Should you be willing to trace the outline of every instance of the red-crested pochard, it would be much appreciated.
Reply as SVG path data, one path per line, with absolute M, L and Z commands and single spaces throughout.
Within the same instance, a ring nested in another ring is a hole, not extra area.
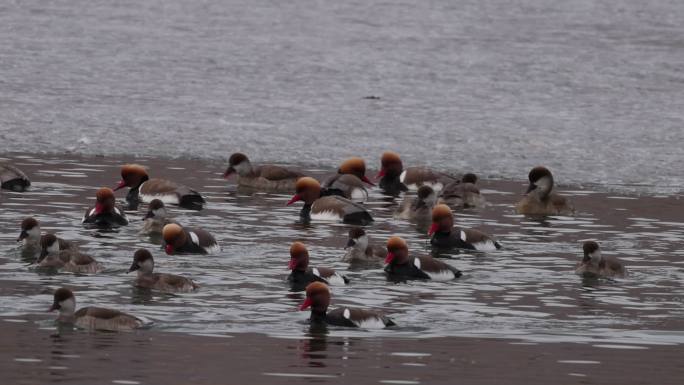
M 24 172 L 23 172 L 16 167 L 7 163 L 0 163 L 0 188 L 13 191 L 20 192 L 24 191 L 30 187 L 31 183 L 29 179 Z
M 627 274 L 622 261 L 613 256 L 603 256 L 597 242 L 593 241 L 588 241 L 583 244 L 583 258 L 576 268 L 576 273 L 580 275 L 592 277 L 604 277 L 608 278 L 619 277 L 623 277 Z
M 366 168 L 365 161 L 361 158 L 355 156 L 344 161 L 340 166 L 337 173 L 326 180 L 323 184 L 323 188 L 328 190 L 333 195 L 340 195 L 348 199 L 359 201 L 364 201 L 369 197 L 364 182 L 372 186 L 374 184 L 365 176 Z M 337 193 L 332 192 L 337 191 Z
M 75 273 L 97 273 L 101 271 L 103 266 L 92 257 L 82 253 L 77 250 L 71 249 L 60 250 L 58 239 L 54 234 L 46 234 L 41 237 L 41 252 L 39 258 L 36 262 L 36 266 L 40 268 L 45 268 L 70 272 Z
M 132 209 L 136 209 L 140 201 L 148 203 L 155 199 L 161 199 L 164 203 L 177 205 L 189 209 L 200 210 L 206 202 L 204 198 L 196 191 L 187 186 L 170 181 L 165 179 L 155 178 L 150 179 L 146 170 L 143 166 L 135 164 L 128 164 L 121 167 L 121 175 L 122 179 L 118 184 L 114 190 L 115 191 L 128 186 L 130 189 L 126 197 L 126 199 Z
M 206 230 L 199 228 L 187 228 L 175 223 L 171 223 L 164 226 L 162 231 L 163 241 L 163 245 L 166 253 L 170 255 L 176 253 L 192 253 L 208 254 L 220 252 L 220 248 L 215 238 Z
M 446 204 L 439 204 L 432 209 L 432 224 L 428 232 L 431 237 L 430 244 L 435 248 L 443 250 L 457 248 L 484 251 L 489 251 L 501 248 L 500 244 L 485 233 L 472 229 L 465 229 L 454 227 L 453 211 Z
M 395 218 L 405 219 L 417 222 L 429 222 L 431 217 L 432 208 L 437 204 L 437 195 L 433 189 L 429 186 L 425 185 L 419 188 L 417 192 L 417 196 L 413 197 L 406 195 L 402 203 L 395 213 Z
M 120 311 L 97 307 L 84 307 L 75 312 L 76 304 L 75 297 L 71 290 L 64 288 L 55 290 L 53 303 L 49 311 L 59 310 L 58 322 L 72 324 L 80 328 L 91 330 L 118 331 L 128 331 L 142 327 L 144 325 L 143 321 L 138 318 Z
M 428 256 L 410 257 L 408 246 L 403 238 L 394 236 L 389 239 L 386 246 L 388 253 L 385 262 L 387 265 L 384 270 L 388 275 L 388 279 L 395 281 L 401 281 L 415 279 L 429 279 L 439 281 L 443 281 L 452 280 L 461 276 L 462 272 L 450 265 Z
M 237 173 L 239 186 L 246 187 L 258 190 L 263 190 L 275 192 L 290 192 L 294 190 L 295 184 L 297 179 L 303 175 L 300 172 L 291 170 L 284 167 L 273 165 L 265 165 L 253 166 L 246 155 L 241 153 L 233 153 L 229 159 L 229 165 L 224 174 L 224 178 L 229 178 L 232 174 Z
M 465 173 L 460 181 L 456 181 L 448 184 L 443 188 L 440 194 L 441 201 L 453 208 L 468 208 L 483 207 L 485 204 L 485 200 L 476 184 L 478 177 L 473 173 Z
M 415 190 L 424 185 L 429 185 L 435 190 L 441 190 L 443 186 L 458 180 L 456 177 L 424 167 L 412 167 L 404 168 L 401 158 L 396 152 L 389 151 L 382 154 L 381 161 L 381 168 L 377 176 L 380 179 L 379 186 L 386 194 L 395 195 L 399 195 L 402 191 Z
M 199 286 L 189 279 L 178 275 L 162 273 L 154 273 L 154 260 L 152 255 L 147 249 L 139 249 L 134 253 L 133 260 L 128 272 L 137 271 L 137 277 L 134 283 L 135 286 L 147 289 L 151 289 L 166 292 L 190 292 L 196 290 Z
M 329 289 L 325 283 L 319 282 L 312 282 L 306 288 L 306 298 L 303 304 L 298 308 L 302 311 L 311 308 L 310 321 L 313 324 L 320 324 L 338 326 L 354 327 L 371 329 L 372 328 L 382 328 L 396 326 L 394 322 L 383 314 L 379 312 L 347 307 L 343 307 L 328 311 L 331 297 Z
M 24 257 L 35 259 L 39 258 L 41 249 L 41 231 L 39 223 L 34 217 L 27 217 L 22 220 L 20 236 L 17 238 L 17 242 L 23 242 L 22 253 Z M 59 250 L 74 249 L 78 248 L 76 244 L 57 237 Z
M 297 182 L 295 187 L 296 193 L 286 205 L 290 205 L 300 200 L 304 202 L 304 206 L 300 212 L 300 216 L 303 221 L 307 222 L 311 220 L 332 221 L 340 221 L 347 223 L 365 225 L 373 221 L 372 217 L 362 205 L 351 201 L 343 197 L 335 195 L 322 196 L 322 189 L 320 184 L 316 179 L 309 177 L 302 177 Z
M 144 221 L 143 227 L 139 233 L 140 235 L 161 236 L 163 228 L 166 224 L 173 223 L 167 216 L 167 211 L 163 202 L 158 199 L 153 199 L 148 206 L 148 211 L 143 219 Z
M 341 261 L 352 263 L 350 264 L 361 263 L 382 263 L 386 257 L 387 251 L 384 246 L 370 244 L 369 237 L 363 229 L 358 227 L 353 227 L 348 234 L 348 241 L 345 249 L 347 250 Z
M 346 285 L 349 281 L 346 277 L 338 273 L 334 269 L 323 267 L 309 267 L 309 254 L 305 245 L 300 242 L 295 242 L 291 244 L 290 253 L 290 259 L 288 267 L 291 271 L 287 281 L 297 290 L 301 290 L 311 282 L 318 281 L 333 285 Z
M 552 174 L 547 168 L 539 166 L 532 169 L 528 175 L 529 185 L 526 194 L 521 201 L 517 203 L 516 210 L 518 214 L 529 215 L 574 215 L 574 209 L 565 197 L 555 192 L 554 187 L 554 180 Z
M 82 224 L 93 224 L 99 227 L 115 227 L 127 225 L 128 221 L 125 214 L 121 209 L 117 208 L 113 190 L 103 187 L 96 192 L 96 203 L 94 207 L 87 209 L 82 220 Z

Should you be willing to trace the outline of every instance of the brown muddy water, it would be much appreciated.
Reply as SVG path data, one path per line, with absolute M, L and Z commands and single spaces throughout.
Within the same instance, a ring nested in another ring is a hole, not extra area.
M 533 376 L 563 383 L 600 382 L 619 372 L 625 383 L 640 383 L 639 379 L 657 378 L 661 384 L 681 376 L 681 345 L 684 341 L 684 252 L 680 247 L 684 238 L 684 214 L 679 196 L 628 196 L 561 185 L 559 190 L 573 199 L 578 215 L 534 220 L 514 214 L 513 206 L 525 189 L 525 169 L 519 181 L 483 180 L 480 186 L 490 205 L 456 214 L 459 225 L 481 229 L 497 237 L 505 248 L 491 253 L 465 252 L 449 255 L 446 261 L 465 272 L 463 277 L 453 282 L 414 282 L 399 285 L 387 282 L 380 268 L 353 271 L 340 261 L 349 225 L 324 223 L 298 224 L 298 207 L 286 207 L 287 194 L 244 193 L 220 177 L 226 164 L 186 160 L 9 154 L 4 156 L 32 177 L 32 189 L 27 193 L 0 192 L 0 305 L 2 345 L 0 367 L 11 383 L 206 383 L 255 381 L 259 383 L 303 382 L 344 383 L 354 380 L 370 383 L 452 383 L 459 378 L 468 383 L 483 383 L 499 378 L 518 384 Z M 137 235 L 145 211 L 129 212 L 130 225 L 112 233 L 85 229 L 79 223 L 97 188 L 116 184 L 121 164 L 133 161 L 149 166 L 151 177 L 166 177 L 194 187 L 207 196 L 209 206 L 200 212 L 169 208 L 170 214 L 179 222 L 203 227 L 213 232 L 223 249 L 216 255 L 167 256 L 146 238 Z M 335 267 L 352 279 L 348 287 L 333 287 L 333 307 L 343 304 L 384 310 L 396 321 L 398 328 L 378 331 L 334 328 L 313 333 L 305 322 L 308 313 L 296 311 L 303 295 L 291 292 L 286 283 L 289 244 L 296 239 L 308 244 L 313 264 Z M 105 264 L 105 271 L 99 275 L 41 274 L 30 268 L 16 242 L 22 217 L 31 215 L 39 219 L 43 229 L 79 243 L 81 248 Z M 153 322 L 149 329 L 127 334 L 74 332 L 55 329 L 53 314 L 45 313 L 53 290 L 64 285 L 75 290 L 79 306 L 100 305 L 126 311 Z M 197 293 L 178 295 L 143 292 L 130 286 L 134 276 L 126 274 L 135 248 L 148 247 L 154 252 L 157 271 L 184 274 L 202 285 Z M 377 221 L 366 229 L 374 242 L 383 243 L 391 234 L 404 236 L 415 254 L 429 254 L 425 231 L 391 215 L 399 202 L 373 191 L 367 204 Z M 580 255 L 582 240 L 599 239 L 604 252 L 625 260 L 629 274 L 625 279 L 586 281 L 572 273 Z M 182 381 L 167 372 L 179 364 L 187 365 L 188 377 Z M 306 170 L 319 177 L 333 169 Z M 226 380 L 226 367 L 240 373 Z

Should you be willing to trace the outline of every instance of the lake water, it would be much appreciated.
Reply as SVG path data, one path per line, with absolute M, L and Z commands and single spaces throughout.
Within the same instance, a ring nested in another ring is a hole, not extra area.
M 276 1 L 66 1 L 8 1 L 0 6 L 0 151 L 65 152 L 116 155 L 126 154 L 224 159 L 238 149 L 258 160 L 287 162 L 315 167 L 332 167 L 346 157 L 357 154 L 376 167 L 381 152 L 390 149 L 401 152 L 406 164 L 428 164 L 447 170 L 472 170 L 481 175 L 509 179 L 523 179 L 532 166 L 543 163 L 555 172 L 557 181 L 625 191 L 681 193 L 684 182 L 684 121 L 684 5 L 678 0 L 646 2 L 640 0 L 551 2 L 540 0 L 504 1 L 348 1 L 344 2 Z

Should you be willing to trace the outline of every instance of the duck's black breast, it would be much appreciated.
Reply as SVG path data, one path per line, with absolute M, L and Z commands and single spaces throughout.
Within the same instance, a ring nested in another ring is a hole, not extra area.
M 432 237 L 430 241 L 431 245 L 434 247 L 445 249 L 452 248 L 456 248 L 469 249 L 473 250 L 475 249 L 473 245 L 461 239 L 460 236 L 461 230 L 455 229 L 450 232 L 436 232 Z
M 395 281 L 400 281 L 410 279 L 430 279 L 430 276 L 415 266 L 412 258 L 408 263 L 399 265 L 397 264 L 390 264 L 385 267 L 385 271 L 388 275 L 388 279 Z
M 293 270 L 287 279 L 291 286 L 293 290 L 298 291 L 304 290 L 309 283 L 315 282 L 319 282 L 328 283 L 325 279 L 315 274 L 311 268 L 309 268 L 305 271 L 297 270 Z

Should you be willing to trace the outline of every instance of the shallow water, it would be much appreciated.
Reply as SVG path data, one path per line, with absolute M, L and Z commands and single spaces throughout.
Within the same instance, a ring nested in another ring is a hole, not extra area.
M 684 184 L 683 69 L 684 2 L 673 0 L 563 1 L 513 0 L 347 1 L 343 2 L 207 0 L 200 3 L 171 0 L 135 1 L 8 1 L 0 5 L 0 151 L 71 152 L 120 156 L 124 154 L 222 159 L 240 149 L 256 160 L 288 162 L 313 166 L 332 165 L 349 156 L 360 155 L 377 167 L 380 152 L 390 149 L 401 152 L 406 164 L 430 164 L 446 170 L 473 171 L 485 176 L 519 180 L 537 163 L 551 167 L 560 183 L 592 185 L 622 191 L 681 192 Z
M 414 282 L 396 285 L 386 281 L 380 269 L 351 270 L 341 261 L 349 225 L 322 223 L 307 226 L 297 223 L 299 207 L 285 207 L 289 195 L 269 194 L 245 195 L 221 178 L 224 164 L 189 161 L 136 160 L 150 167 L 152 176 L 171 178 L 205 193 L 210 205 L 200 212 L 170 208 L 171 215 L 181 223 L 200 226 L 213 232 L 224 249 L 212 256 L 167 256 L 147 239 L 137 236 L 144 211 L 129 212 L 130 225 L 113 234 L 84 229 L 79 222 L 97 187 L 116 184 L 120 164 L 134 159 L 21 155 L 12 160 L 34 178 L 31 191 L 23 194 L 3 191 L 0 197 L 0 263 L 0 314 L 11 318 L 38 317 L 43 327 L 52 327 L 53 316 L 44 313 L 51 302 L 51 290 L 64 285 L 75 288 L 79 306 L 98 304 L 124 310 L 154 322 L 152 329 L 206 335 L 253 332 L 288 338 L 305 336 L 309 331 L 305 321 L 309 314 L 296 310 L 303 294 L 291 292 L 286 283 L 289 243 L 298 239 L 308 244 L 313 265 L 335 267 L 353 281 L 348 287 L 333 287 L 333 306 L 346 305 L 385 310 L 401 327 L 378 331 L 330 328 L 330 336 L 397 336 L 409 338 L 448 336 L 513 338 L 536 342 L 571 341 L 618 347 L 684 342 L 683 324 L 684 272 L 680 247 L 684 237 L 684 224 L 679 197 L 639 198 L 574 189 L 563 192 L 573 200 L 579 215 L 538 221 L 514 214 L 512 206 L 526 188 L 524 183 L 484 180 L 481 187 L 490 204 L 482 210 L 459 213 L 456 220 L 460 225 L 479 228 L 498 237 L 505 249 L 496 252 L 455 254 L 445 261 L 464 271 L 463 278 L 450 282 Z M 79 241 L 82 249 L 104 263 L 106 270 L 99 275 L 77 276 L 70 274 L 44 275 L 30 269 L 15 243 L 21 219 L 29 214 L 40 219 L 44 231 L 53 231 L 63 238 Z M 126 274 L 135 248 L 146 247 L 154 251 L 157 271 L 183 274 L 197 281 L 202 288 L 194 294 L 170 295 L 140 291 L 132 287 L 133 274 Z M 407 222 L 391 218 L 397 203 L 373 191 L 368 205 L 377 221 L 367 229 L 373 242 L 382 243 L 392 234 L 406 237 L 414 254 L 428 254 L 426 235 Z M 582 239 L 599 239 L 605 252 L 624 259 L 630 275 L 615 281 L 583 281 L 572 272 L 580 257 Z

